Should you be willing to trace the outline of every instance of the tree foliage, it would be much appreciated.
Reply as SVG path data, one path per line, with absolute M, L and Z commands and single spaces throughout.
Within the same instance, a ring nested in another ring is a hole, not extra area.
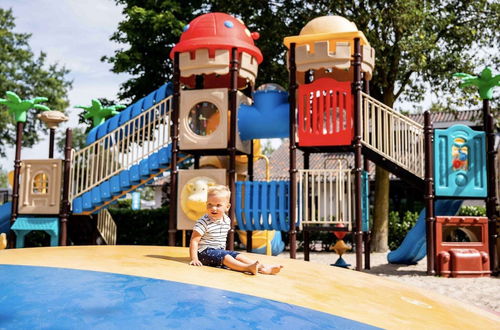
M 46 54 L 42 52 L 38 55 L 34 55 L 29 45 L 30 34 L 18 33 L 14 32 L 15 26 L 15 21 L 12 11 L 0 8 L 0 95 L 4 95 L 8 91 L 14 92 L 22 99 L 28 99 L 38 96 L 47 97 L 48 101 L 45 104 L 52 109 L 59 110 L 64 110 L 68 105 L 67 93 L 72 83 L 65 78 L 68 72 L 65 67 L 54 64 L 46 65 Z M 5 156 L 5 146 L 15 144 L 15 129 L 13 125 L 13 120 L 7 112 L 5 107 L 0 105 L 0 155 Z M 47 131 L 41 121 L 36 119 L 35 110 L 33 109 L 28 112 L 23 134 L 23 146 L 31 146 L 39 140 L 39 132 Z

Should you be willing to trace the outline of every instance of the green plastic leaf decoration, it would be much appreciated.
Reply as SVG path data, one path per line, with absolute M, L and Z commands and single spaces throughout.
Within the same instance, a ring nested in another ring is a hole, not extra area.
M 117 110 L 125 109 L 125 106 L 121 105 L 115 105 L 103 107 L 100 101 L 96 99 L 92 99 L 91 106 L 81 106 L 79 105 L 75 108 L 80 108 L 85 110 L 86 112 L 84 116 L 85 119 L 89 119 L 92 118 L 93 128 L 103 123 L 106 119 L 119 113 Z
M 46 102 L 48 99 L 44 97 L 36 97 L 30 100 L 23 100 L 15 93 L 7 90 L 6 94 L 5 99 L 0 98 L 0 103 L 6 106 L 9 114 L 13 116 L 16 123 L 21 122 L 26 122 L 27 116 L 27 112 L 31 109 L 35 109 L 39 110 L 46 111 L 50 110 L 50 108 L 44 105 L 37 103 Z
M 469 86 L 476 86 L 479 90 L 480 98 L 484 100 L 485 99 L 491 100 L 493 96 L 493 90 L 495 86 L 500 86 L 500 75 L 493 76 L 492 71 L 490 67 L 485 67 L 479 76 L 474 76 L 469 74 L 463 73 L 456 73 L 452 76 L 460 78 L 462 82 L 459 87 L 463 88 Z

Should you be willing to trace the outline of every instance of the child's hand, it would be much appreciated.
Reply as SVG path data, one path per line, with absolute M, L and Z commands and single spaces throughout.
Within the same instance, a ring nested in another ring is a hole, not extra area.
M 203 266 L 201 262 L 198 260 L 192 260 L 189 264 L 193 266 Z

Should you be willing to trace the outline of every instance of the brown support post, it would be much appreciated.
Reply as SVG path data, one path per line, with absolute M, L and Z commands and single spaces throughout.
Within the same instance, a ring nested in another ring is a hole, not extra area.
M 290 83 L 289 88 L 289 105 L 290 109 L 289 116 L 289 143 L 290 165 L 289 171 L 290 179 L 289 204 L 289 221 L 290 225 L 289 234 L 290 258 L 295 259 L 296 257 L 296 225 L 297 213 L 296 209 L 297 205 L 297 184 L 296 147 L 296 127 L 297 129 L 296 120 L 296 95 L 297 85 L 296 80 L 295 43 L 291 43 L 289 53 L 289 79 Z
M 21 165 L 21 155 L 22 139 L 24 124 L 23 122 L 17 122 L 16 129 L 16 146 L 14 166 L 14 174 L 12 194 L 12 203 L 10 224 L 12 228 L 12 226 L 16 220 L 18 215 L 19 191 L 19 181 Z M 15 248 L 16 241 L 14 232 L 11 229 L 9 232 L 9 248 Z
M 72 139 L 72 131 L 69 127 L 66 131 L 65 153 L 64 156 L 64 165 L 62 193 L 62 198 L 59 217 L 60 219 L 60 239 L 59 246 L 67 246 L 67 223 L 69 216 L 70 210 L 69 193 L 70 181 L 71 161 Z
M 199 169 L 200 167 L 200 155 L 194 155 L 194 169 Z
M 308 229 L 307 225 L 303 225 L 303 232 L 304 254 L 304 260 L 309 262 L 310 258 L 310 238 Z M 308 151 L 304 151 L 303 154 L 303 159 L 304 169 L 310 169 L 310 154 Z M 307 198 L 310 199 L 309 190 L 307 193 Z M 311 201 L 309 199 L 309 205 L 311 205 Z
M 177 161 L 178 155 L 179 123 L 180 101 L 180 77 L 179 58 L 179 54 L 177 51 L 174 55 L 173 88 L 174 90 L 173 97 L 171 125 L 171 142 L 172 146 L 171 151 L 171 166 L 170 189 L 170 202 L 169 213 L 168 246 L 175 246 L 175 242 L 177 218 L 177 196 L 178 174 Z
M 236 138 L 237 130 L 236 132 L 237 118 L 237 96 L 239 61 L 237 48 L 233 47 L 231 51 L 230 74 L 229 104 L 228 108 L 230 112 L 230 125 L 229 148 L 228 146 L 229 154 L 229 188 L 231 192 L 231 197 L 230 202 L 232 206 L 230 210 L 231 227 L 228 236 L 228 250 L 234 250 L 234 239 L 236 218 L 235 213 L 236 198 L 235 197 L 236 188 L 235 184 L 236 178 Z
M 424 195 L 426 210 L 426 237 L 427 259 L 427 275 L 435 275 L 435 226 L 434 203 L 434 198 L 433 183 L 434 179 L 433 174 L 433 129 L 431 121 L 431 116 L 429 110 L 424 113 L 424 126 L 425 160 L 425 195 Z
M 354 42 L 353 66 L 354 76 L 353 86 L 354 102 L 354 138 L 353 143 L 355 160 L 354 164 L 355 182 L 355 233 L 354 231 L 356 248 L 356 271 L 362 271 L 362 253 L 363 243 L 362 220 L 362 155 L 361 132 L 361 91 L 362 87 L 361 74 L 361 54 L 360 39 L 355 37 Z
M 492 273 L 495 271 L 498 260 L 496 245 L 497 236 L 496 233 L 497 209 L 496 182 L 498 179 L 495 167 L 495 161 L 496 153 L 494 148 L 495 146 L 494 119 L 490 109 L 490 103 L 488 99 L 483 99 L 483 110 L 484 130 L 486 134 L 487 166 L 488 190 L 486 202 L 486 212 L 488 219 L 489 245 L 490 263 L 490 269 Z
M 364 233 L 363 237 L 364 243 L 364 248 L 365 258 L 364 260 L 365 264 L 364 268 L 368 270 L 371 269 L 371 262 L 370 258 L 371 256 L 370 252 L 371 240 L 371 232 L 369 227 L 368 230 Z M 370 93 L 370 89 L 369 80 L 363 78 L 363 91 L 364 93 L 369 95 Z M 364 162 L 363 166 L 365 171 L 369 174 L 369 160 L 366 158 L 364 158 Z M 370 185 L 368 179 L 368 195 L 369 193 L 369 189 Z M 369 212 L 369 210 L 366 211 Z
M 50 128 L 49 141 L 49 154 L 48 158 L 51 159 L 53 159 L 54 155 L 54 150 L 55 132 L 55 128 Z
M 249 156 L 248 157 L 248 181 L 253 181 L 254 177 L 254 149 L 253 151 L 254 145 L 254 141 L 252 140 L 250 141 L 251 147 L 251 152 Z M 247 252 L 252 252 L 253 240 L 253 231 L 248 231 L 246 232 L 247 242 Z

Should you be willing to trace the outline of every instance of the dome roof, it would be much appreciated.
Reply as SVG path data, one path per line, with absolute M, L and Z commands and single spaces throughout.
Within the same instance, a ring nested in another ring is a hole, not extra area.
M 339 16 L 323 16 L 315 18 L 307 23 L 301 30 L 299 35 L 303 36 L 324 33 L 332 33 L 353 32 L 357 32 L 358 30 L 355 24 L 343 17 Z
M 218 49 L 225 49 L 230 50 L 234 47 L 237 47 L 239 52 L 245 51 L 257 59 L 258 63 L 262 63 L 263 57 L 261 51 L 254 45 L 254 39 L 258 39 L 258 33 L 251 33 L 241 20 L 237 19 L 230 15 L 223 13 L 209 13 L 197 17 L 184 27 L 184 31 L 180 38 L 179 42 L 171 51 L 170 56 L 172 59 L 175 52 L 183 52 L 192 51 L 202 48 L 207 48 L 211 51 Z

